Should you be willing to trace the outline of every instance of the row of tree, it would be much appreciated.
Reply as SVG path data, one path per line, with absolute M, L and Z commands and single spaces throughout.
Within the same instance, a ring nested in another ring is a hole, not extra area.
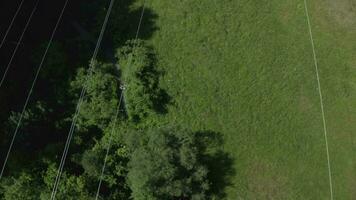
M 113 145 L 107 160 L 107 165 L 103 179 L 104 183 L 101 192 L 101 199 L 135 199 L 139 200 L 150 199 L 205 199 L 210 186 L 207 178 L 208 170 L 206 166 L 201 163 L 202 149 L 199 144 L 195 133 L 175 127 L 163 127 L 159 128 L 150 126 L 146 123 L 149 117 L 159 113 L 155 108 L 159 103 L 161 91 L 153 59 L 154 55 L 151 49 L 147 47 L 143 41 L 136 41 L 128 41 L 125 46 L 117 51 L 118 62 L 114 64 L 96 62 L 90 77 L 87 70 L 83 68 L 79 68 L 76 75 L 69 85 L 69 95 L 73 96 L 73 105 L 78 97 L 79 91 L 85 84 L 87 93 L 78 116 L 77 130 L 66 167 L 58 189 L 57 199 L 94 199 L 97 185 L 100 177 L 106 150 L 109 144 Z M 62 142 L 44 145 L 44 149 L 39 150 L 36 162 L 28 162 L 26 167 L 7 177 L 1 183 L 1 194 L 5 200 L 26 199 L 49 199 L 57 171 L 57 166 Z M 50 106 L 40 101 L 28 110 L 22 132 L 32 133 L 36 123 L 44 119 L 51 111 Z M 63 132 L 70 118 L 65 117 L 55 123 Z M 118 108 L 120 96 L 123 91 L 124 103 L 122 107 Z M 117 125 L 113 120 L 117 109 L 120 109 Z M 16 165 L 24 166 L 15 159 L 10 168 Z M 63 103 L 60 98 L 55 100 L 57 105 Z M 26 143 L 29 137 L 23 136 L 22 142 Z M 59 87 L 55 82 L 52 87 Z M 16 120 L 16 112 L 12 117 Z M 110 143 L 110 138 L 114 139 Z
M 92 36 L 97 34 L 105 13 L 106 4 L 100 1 L 89 2 L 85 0 L 77 0 L 72 8 L 70 18 L 64 20 L 61 30 L 57 35 L 58 39 L 52 45 L 26 112 L 3 178 L 0 182 L 0 199 L 11 200 L 25 200 L 50 199 L 51 193 L 65 141 L 82 87 L 85 86 L 87 91 L 79 113 L 74 136 L 56 197 L 60 200 L 83 200 L 94 199 L 100 177 L 103 181 L 100 193 L 100 199 L 120 200 L 125 199 L 145 200 L 166 199 L 180 200 L 197 199 L 210 199 L 225 182 L 216 175 L 221 166 L 229 166 L 229 162 L 221 164 L 215 159 L 225 157 L 224 153 L 211 154 L 210 142 L 205 134 L 193 132 L 186 128 L 168 125 L 161 126 L 159 120 L 167 111 L 167 106 L 171 101 L 169 96 L 160 86 L 159 82 L 162 71 L 158 69 L 154 50 L 143 40 L 131 40 L 136 30 L 141 10 L 130 0 L 123 0 L 119 4 L 115 4 L 103 43 L 99 61 L 95 61 L 92 73 L 88 73 L 88 59 L 92 52 Z M 4 112 L 0 113 L 0 155 L 4 156 L 18 120 L 23 98 L 12 98 L 12 96 L 20 97 L 27 92 L 25 86 L 33 79 L 15 75 L 7 88 L 2 88 L 0 95 L 0 105 Z M 31 78 L 30 66 L 36 67 L 46 46 L 46 41 L 41 44 L 32 44 L 24 50 L 29 53 L 23 60 L 24 74 Z M 154 20 L 157 16 L 147 7 L 140 37 L 146 39 L 155 31 Z M 105 173 L 101 178 L 102 167 L 109 143 L 112 146 L 107 158 Z M 80 35 L 73 34 L 74 29 L 79 29 Z M 41 26 L 44 21 L 38 21 L 35 26 Z M 118 120 L 114 120 L 118 108 Z M 46 10 L 53 4 L 48 4 Z M 42 37 L 35 40 L 42 41 Z

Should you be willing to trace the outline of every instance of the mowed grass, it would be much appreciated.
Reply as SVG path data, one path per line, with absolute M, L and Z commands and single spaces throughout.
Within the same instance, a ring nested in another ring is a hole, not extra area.
M 330 153 L 332 165 L 333 180 L 335 193 L 335 199 L 356 199 L 356 193 L 355 187 L 356 181 L 356 44 L 356 2 L 353 0 L 341 0 L 336 3 L 335 1 L 325 1 L 315 0 L 310 3 L 312 22 L 314 27 L 315 41 L 319 59 L 321 82 L 325 99 L 326 118 L 328 127 Z
M 173 99 L 168 114 L 159 120 L 163 123 L 171 122 L 198 131 L 212 131 L 222 135 L 225 143 L 221 148 L 230 155 L 233 160 L 234 173 L 228 174 L 225 199 L 330 199 L 330 194 L 324 135 L 314 63 L 304 8 L 303 0 L 294 1 L 266 0 L 184 0 L 176 1 L 149 1 L 148 7 L 159 16 L 155 22 L 158 28 L 150 41 L 157 53 L 159 67 L 166 72 L 161 82 Z M 355 44 L 356 32 L 349 26 L 341 25 L 332 14 L 330 2 L 318 0 L 308 0 L 319 63 L 322 89 L 324 95 L 335 199 L 355 199 L 356 167 L 355 147 L 356 141 L 356 83 L 356 51 Z M 212 171 L 216 175 L 225 174 L 226 166 L 221 166 L 221 170 Z

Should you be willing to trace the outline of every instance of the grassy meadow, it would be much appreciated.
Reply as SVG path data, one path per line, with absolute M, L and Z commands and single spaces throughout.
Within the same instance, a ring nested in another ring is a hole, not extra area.
M 173 101 L 168 108 L 168 113 L 160 118 L 160 123 L 173 123 L 198 131 L 211 131 L 222 135 L 224 142 L 220 149 L 228 153 L 232 162 L 221 162 L 212 173 L 217 177 L 223 176 L 220 187 L 225 188 L 218 198 L 227 199 L 330 199 L 329 181 L 321 111 L 311 44 L 303 0 L 292 1 L 270 0 L 184 0 L 177 1 L 167 0 L 165 1 L 148 1 L 147 7 L 156 14 L 155 25 L 157 29 L 149 40 L 156 52 L 159 67 L 165 73 L 161 81 L 162 87 L 166 89 Z M 335 199 L 356 199 L 356 64 L 356 6 L 353 0 L 340 0 L 339 5 L 330 0 L 308 0 L 309 11 L 315 42 L 325 108 Z

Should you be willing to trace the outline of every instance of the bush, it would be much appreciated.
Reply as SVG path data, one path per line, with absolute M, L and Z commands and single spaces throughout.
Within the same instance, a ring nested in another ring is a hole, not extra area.
M 195 134 L 184 130 L 169 128 L 166 128 L 155 131 L 149 131 L 146 138 L 139 145 L 135 139 L 131 146 L 133 149 L 129 163 L 128 183 L 132 191 L 132 195 L 135 200 L 149 200 L 172 199 L 206 199 L 206 193 L 209 188 L 209 184 L 207 180 L 207 175 L 208 171 L 206 167 L 202 165 L 199 159 L 201 152 L 199 152 L 198 143 Z
M 93 69 L 92 75 L 87 78 L 87 73 L 82 67 L 78 72 L 75 80 L 71 84 L 72 90 L 75 90 L 78 96 L 84 84 L 86 84 L 86 95 L 80 110 L 78 118 L 78 125 L 82 127 L 96 126 L 102 129 L 106 128 L 109 123 L 114 115 L 115 115 L 119 100 L 120 93 L 118 75 L 115 67 L 111 64 L 96 63 Z M 76 99 L 76 102 L 79 97 L 79 95 Z
M 129 159 L 128 151 L 125 145 L 121 142 L 122 140 L 120 135 L 122 128 L 120 128 L 118 123 L 114 132 L 112 132 L 113 124 L 105 129 L 103 137 L 90 149 L 85 151 L 81 159 L 80 163 L 84 170 L 86 175 L 87 175 L 97 184 L 98 180 L 99 181 L 108 145 L 111 144 L 111 147 L 107 158 L 105 171 L 102 178 L 102 189 L 100 195 L 105 199 L 130 199 L 131 192 L 126 182 L 127 170 L 127 163 Z M 110 144 L 110 138 L 112 139 Z M 112 137 L 109 135 L 113 134 Z
M 39 199 L 40 195 L 39 191 L 40 185 L 37 180 L 34 179 L 31 175 L 26 173 L 22 173 L 18 178 L 11 178 L 6 180 L 8 181 L 4 181 L 2 185 L 4 195 L 3 193 L 3 199 L 8 200 L 28 200 Z
M 82 175 L 80 176 L 70 175 L 65 172 L 61 176 L 60 183 L 56 195 L 56 199 L 61 200 L 94 200 L 94 195 L 91 195 L 87 189 L 87 187 L 89 184 L 86 177 Z M 44 183 L 45 181 L 46 186 L 41 192 L 40 200 L 46 200 L 50 199 L 51 194 L 53 185 L 57 174 L 57 170 L 54 164 L 50 164 L 46 172 L 43 177 Z M 38 199 L 40 198 L 35 198 Z
M 146 117 L 154 111 L 154 107 L 155 101 L 159 96 L 158 79 L 159 75 L 154 66 L 154 56 L 151 49 L 146 46 L 143 41 L 139 40 L 129 40 L 125 46 L 119 49 L 117 53 L 117 57 L 119 61 L 119 66 L 121 73 L 121 80 L 125 86 L 124 97 L 126 110 L 128 114 L 129 119 L 137 122 Z

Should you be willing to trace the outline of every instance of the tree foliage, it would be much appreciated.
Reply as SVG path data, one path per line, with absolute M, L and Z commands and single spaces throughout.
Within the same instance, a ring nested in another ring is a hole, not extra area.
M 209 183 L 207 179 L 208 170 L 204 165 L 200 163 L 199 157 L 201 153 L 199 150 L 195 135 L 189 131 L 170 128 L 165 128 L 157 130 L 152 130 L 147 133 L 147 138 L 140 144 L 134 143 L 134 147 L 129 164 L 129 169 L 128 178 L 129 184 L 132 190 L 132 195 L 135 200 L 148 200 L 171 199 L 206 199 L 206 193 L 209 188 Z
M 142 40 L 128 40 L 136 32 L 137 26 L 133 23 L 140 18 L 142 9 L 137 2 L 126 1 L 116 5 L 106 33 L 111 38 L 104 38 L 101 51 L 98 55 L 98 61 L 93 62 L 92 66 L 79 68 L 76 66 L 87 66 L 88 55 L 93 53 L 90 47 L 92 40 L 90 33 L 97 33 L 101 30 L 95 18 L 101 23 L 105 13 L 106 4 L 99 1 L 88 2 L 84 0 L 73 1 L 73 11 L 81 7 L 81 13 L 72 12 L 69 23 L 62 23 L 65 29 L 56 35 L 57 41 L 53 41 L 45 60 L 22 120 L 18 135 L 3 178 L 0 183 L 0 199 L 9 200 L 45 200 L 50 199 L 52 189 L 57 173 L 57 167 L 82 88 L 85 87 L 85 92 L 76 123 L 76 128 L 67 158 L 65 168 L 61 177 L 56 199 L 61 200 L 87 200 L 94 199 L 107 149 L 111 145 L 106 162 L 106 169 L 103 175 L 102 188 L 100 192 L 100 199 L 120 200 L 125 199 L 145 200 L 166 199 L 180 200 L 190 199 L 195 200 L 206 199 L 210 184 L 207 177 L 208 169 L 201 161 L 202 153 L 195 134 L 189 131 L 175 128 L 156 129 L 154 122 L 158 122 L 156 112 L 161 114 L 168 102 L 167 94 L 160 88 L 159 79 L 162 74 L 157 68 L 156 56 L 153 49 Z M 30 36 L 38 38 L 32 43 L 26 43 L 25 48 L 29 58 L 22 56 L 18 63 L 24 71 L 15 75 L 10 86 L 1 93 L 1 97 L 6 97 L 7 101 L 0 100 L 3 111 L 0 116 L 1 123 L 0 142 L 1 154 L 6 151 L 13 132 L 16 128 L 28 90 L 27 86 L 32 84 L 34 70 L 42 60 L 42 55 L 48 42 L 37 36 L 48 34 L 47 32 Z M 150 25 L 150 27 L 141 26 L 143 38 L 148 37 L 155 28 L 153 19 L 157 16 L 146 8 L 144 22 Z M 118 120 L 113 122 L 120 100 L 121 94 L 123 94 Z M 72 20 L 77 14 L 79 19 L 93 17 L 80 23 Z M 114 57 L 113 49 L 117 49 L 116 55 L 117 61 L 105 59 Z M 78 27 L 80 34 L 72 34 L 73 26 Z M 52 2 L 47 4 L 57 8 L 59 3 Z M 126 140 L 127 136 L 135 136 L 130 140 Z M 44 24 L 41 20 L 40 27 Z M 89 36 L 85 39 L 82 35 Z
M 98 180 L 103 177 L 103 188 L 105 188 L 105 192 L 101 192 L 101 197 L 109 199 L 129 199 L 131 192 L 126 182 L 128 156 L 128 152 L 125 146 L 120 144 L 115 141 L 111 148 L 112 150 L 108 155 L 105 171 L 102 177 L 100 177 L 103 163 L 105 158 L 106 148 L 108 144 L 106 140 L 104 139 L 99 142 L 91 149 L 86 151 L 83 155 L 81 162 L 81 164 L 85 171 L 85 174 L 94 180 Z
M 39 191 L 40 187 L 40 183 L 32 176 L 30 174 L 22 172 L 19 177 L 15 178 L 8 179 L 4 181 L 3 180 L 2 188 L 4 192 L 3 197 L 4 200 L 30 200 L 39 199 L 40 195 Z
M 153 60 L 154 58 L 152 50 L 146 46 L 144 42 L 140 40 L 131 40 L 126 43 L 126 45 L 118 50 L 117 55 L 119 62 L 118 66 L 121 72 L 121 78 L 123 83 L 125 87 L 124 95 L 125 99 L 126 110 L 128 114 L 130 120 L 137 122 L 146 117 L 154 111 L 154 103 L 159 95 L 158 80 L 157 72 L 152 64 L 154 64 Z
M 84 86 L 86 89 L 86 95 L 82 104 L 81 107 L 78 118 L 78 126 L 85 127 L 93 126 L 97 126 L 102 129 L 106 127 L 109 123 L 116 112 L 116 108 L 118 104 L 120 91 L 119 88 L 119 81 L 117 71 L 113 65 L 113 64 L 95 63 L 93 67 L 92 74 L 82 68 L 79 69 L 74 81 L 71 84 L 72 90 L 76 95 L 76 102 L 79 97 L 81 90 Z
M 60 184 L 59 184 L 56 196 L 56 199 L 61 200 L 87 200 L 96 199 L 90 193 L 87 188 L 88 182 L 87 177 L 83 176 L 70 175 L 65 172 L 64 172 L 61 178 Z M 42 191 L 41 196 L 41 200 L 50 199 L 51 194 L 55 178 L 56 178 L 57 173 L 57 169 L 54 164 L 49 164 L 48 168 L 43 177 L 43 180 L 45 184 L 46 185 L 45 190 Z

